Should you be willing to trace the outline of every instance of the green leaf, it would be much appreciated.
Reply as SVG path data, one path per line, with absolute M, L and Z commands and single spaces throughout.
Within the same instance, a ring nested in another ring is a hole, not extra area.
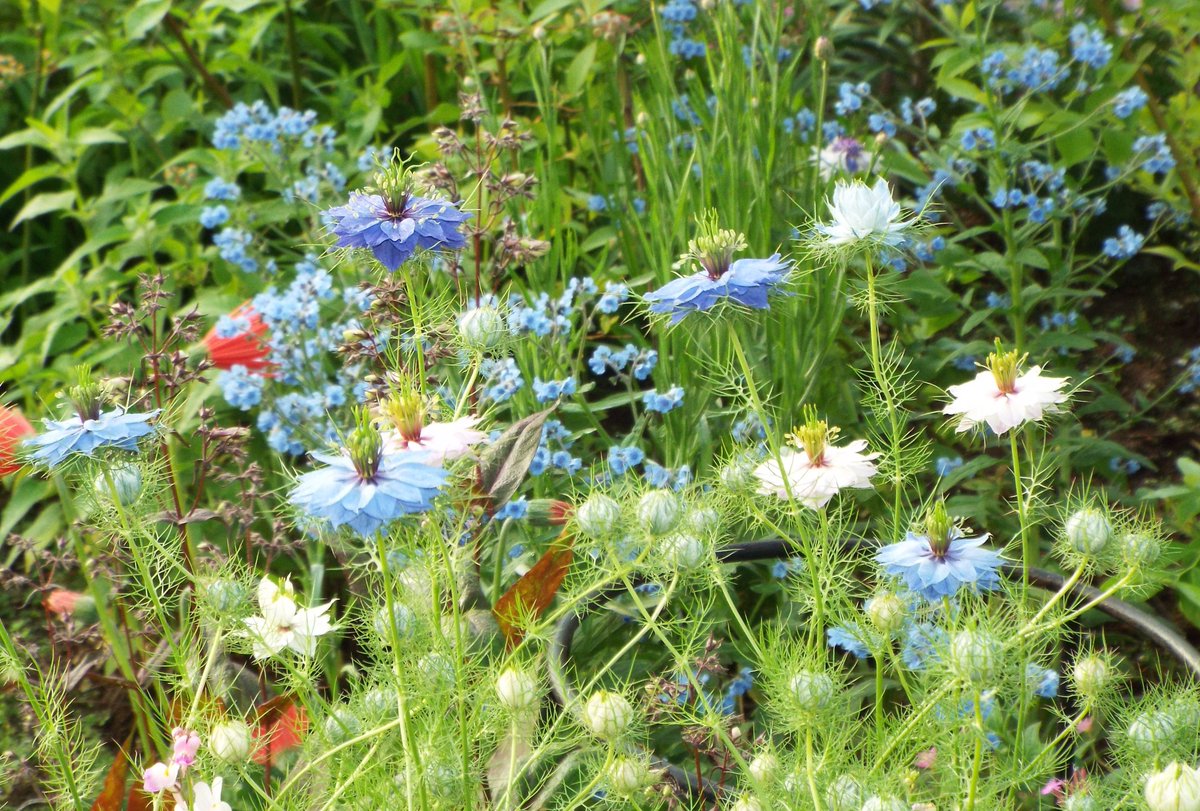
M 24 221 L 38 217 L 51 212 L 71 209 L 75 200 L 75 191 L 68 191 L 39 194 L 31 199 L 18 213 L 10 225 L 10 231 Z
M 480 455 L 478 488 L 489 497 L 493 506 L 503 505 L 520 485 L 539 446 L 544 424 L 553 409 L 551 408 L 528 416 L 510 426 Z
M 42 180 L 52 177 L 61 176 L 61 167 L 56 164 L 45 164 L 33 167 L 21 174 L 0 196 L 0 206 L 18 193 Z
M 573 95 L 581 91 L 587 81 L 592 75 L 592 70 L 595 60 L 598 42 L 593 40 L 576 55 L 567 70 L 566 75 L 565 89 L 569 95 Z
M 171 0 L 143 0 L 127 12 L 125 19 L 126 36 L 133 41 L 141 40 L 152 29 L 158 25 L 170 10 Z

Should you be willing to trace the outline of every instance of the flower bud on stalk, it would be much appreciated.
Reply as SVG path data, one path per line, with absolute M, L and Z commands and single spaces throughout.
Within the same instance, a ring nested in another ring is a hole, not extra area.
M 497 678 L 496 689 L 497 696 L 502 706 L 513 712 L 522 712 L 534 706 L 538 699 L 538 681 L 531 673 L 513 668 L 508 668 Z
M 800 670 L 791 679 L 789 687 L 801 710 L 810 714 L 818 712 L 828 706 L 832 700 L 835 690 L 835 686 L 831 677 L 826 674 L 809 670 Z
M 583 724 L 591 733 L 604 740 L 612 740 L 622 736 L 629 728 L 634 718 L 634 708 L 624 696 L 610 691 L 601 690 L 592 694 L 583 708 L 582 717 Z
M 1065 533 L 1072 550 L 1088 556 L 1099 555 L 1108 546 L 1113 534 L 1112 527 L 1104 513 L 1097 509 L 1088 507 L 1075 512 L 1066 520 Z
M 644 494 L 638 503 L 637 514 L 640 522 L 647 531 L 654 535 L 664 535 L 670 532 L 679 522 L 682 510 L 679 500 L 673 493 L 665 490 L 654 490 Z
M 600 540 L 612 537 L 616 533 L 621 521 L 621 507 L 612 497 L 598 493 L 592 495 L 575 510 L 575 520 L 580 530 L 584 535 L 596 540 Z
M 234 764 L 245 762 L 249 756 L 252 740 L 252 734 L 249 726 L 240 720 L 228 720 L 216 724 L 210 731 L 208 737 L 208 749 L 220 760 L 227 763 Z
M 1200 811 L 1200 772 L 1184 764 L 1172 762 L 1162 770 L 1149 776 L 1146 782 L 1144 793 L 1145 800 L 1151 811 Z

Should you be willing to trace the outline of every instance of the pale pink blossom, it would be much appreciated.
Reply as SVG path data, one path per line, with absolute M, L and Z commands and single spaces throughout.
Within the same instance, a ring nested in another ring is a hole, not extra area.
M 1044 377 L 1040 366 L 1034 366 L 1028 371 L 1015 377 L 1011 384 L 1001 385 L 992 369 L 981 370 L 973 380 L 948 388 L 953 401 L 943 408 L 943 413 L 960 418 L 955 432 L 965 432 L 985 423 L 995 434 L 1000 435 L 1029 421 L 1040 421 L 1045 415 L 1056 413 L 1059 405 L 1068 399 L 1068 395 L 1061 390 L 1068 382 L 1067 378 Z
M 155 794 L 175 787 L 180 767 L 177 763 L 168 764 L 157 762 L 144 771 L 143 778 L 143 788 L 148 793 Z
M 195 761 L 197 752 L 200 746 L 200 738 L 195 731 L 188 730 L 177 727 L 172 730 L 173 742 L 173 752 L 172 763 L 185 767 L 192 765 Z
M 418 437 L 414 439 L 407 438 L 398 432 L 390 431 L 384 434 L 385 450 L 391 452 L 410 450 L 421 451 L 427 454 L 428 464 L 435 465 L 462 457 L 471 451 L 472 446 L 487 440 L 488 434 L 475 428 L 482 418 L 475 416 L 467 416 L 446 423 L 434 422 L 422 426 Z

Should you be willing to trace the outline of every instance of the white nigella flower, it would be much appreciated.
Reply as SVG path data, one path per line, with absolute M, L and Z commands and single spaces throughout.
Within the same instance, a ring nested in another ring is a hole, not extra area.
M 893 200 L 887 182 L 881 178 L 871 187 L 860 181 L 845 182 L 837 181 L 830 206 L 831 224 L 817 224 L 816 229 L 826 237 L 827 243 L 832 246 L 850 245 L 860 241 L 870 241 L 892 246 L 897 245 L 904 240 L 903 232 L 912 224 L 911 220 L 903 221 L 899 219 L 901 211 L 899 204 Z
M 1162 770 L 1153 774 L 1147 779 L 1144 791 L 1145 800 L 1151 811 L 1200 811 L 1200 772 L 1184 764 L 1172 762 Z
M 1040 366 L 1035 366 L 1022 374 L 1019 370 L 1025 356 L 1018 356 L 1016 351 L 1002 352 L 997 341 L 997 351 L 989 355 L 987 367 L 972 380 L 949 388 L 953 401 L 942 409 L 944 414 L 960 417 L 956 432 L 968 431 L 984 423 L 999 436 L 1028 421 L 1037 421 L 1047 414 L 1057 413 L 1058 405 L 1068 400 L 1068 395 L 1061 390 L 1069 380 L 1065 378 L 1042 377 Z
M 197 782 L 194 788 L 193 802 L 191 806 L 191 811 L 232 811 L 231 806 L 227 803 L 221 800 L 223 778 L 219 777 L 213 779 L 211 786 L 204 782 Z M 188 807 L 181 802 L 177 802 L 175 811 L 188 811 Z
M 867 444 L 865 440 L 857 440 L 843 446 L 832 445 L 838 431 L 815 417 L 815 411 L 809 409 L 806 424 L 795 430 L 789 438 L 795 447 L 781 448 L 779 458 L 771 458 L 759 465 L 754 471 L 760 493 L 774 495 L 783 500 L 792 497 L 811 509 L 821 509 L 840 490 L 848 488 L 870 488 L 870 479 L 876 472 L 875 459 L 879 453 L 863 454 Z
M 487 440 L 488 434 L 476 428 L 482 418 L 475 416 L 466 416 L 447 422 L 427 422 L 424 402 L 418 392 L 398 393 L 380 404 L 379 409 L 384 418 L 385 427 L 381 431 L 385 452 L 393 453 L 408 450 L 424 452 L 427 463 L 434 466 L 467 455 L 475 445 Z
M 262 616 L 251 617 L 244 620 L 248 635 L 252 642 L 254 657 L 259 660 L 268 658 L 290 648 L 304 656 L 310 657 L 315 655 L 318 637 L 330 631 L 333 627 L 327 615 L 333 601 L 311 608 L 300 608 L 294 598 L 294 589 L 289 580 L 285 580 L 282 588 L 269 578 L 262 578 L 257 590 L 257 598 Z

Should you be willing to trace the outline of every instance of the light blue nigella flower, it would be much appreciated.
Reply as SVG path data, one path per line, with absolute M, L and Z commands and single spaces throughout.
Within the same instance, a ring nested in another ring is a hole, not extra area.
M 138 452 L 137 440 L 154 432 L 154 428 L 149 422 L 159 413 L 158 409 L 143 413 L 130 413 L 119 408 L 102 412 L 97 409 L 94 417 L 87 417 L 77 414 L 62 420 L 44 420 L 46 430 L 24 442 L 25 446 L 32 448 L 31 459 L 55 467 L 70 455 L 79 454 L 91 457 L 98 449 L 107 448 Z
M 930 662 L 937 661 L 940 657 L 940 651 L 949 641 L 944 629 L 927 621 L 920 623 L 910 623 L 905 630 L 903 644 L 901 650 L 901 659 L 908 668 L 914 670 L 923 670 Z
M 335 528 L 346 526 L 362 536 L 369 536 L 390 522 L 405 515 L 428 511 L 433 506 L 432 501 L 447 481 L 447 472 L 426 463 L 427 455 L 416 450 L 384 454 L 378 432 L 368 425 L 361 425 L 350 438 L 348 454 L 331 454 L 313 453 L 312 457 L 327 466 L 301 475 L 288 499 L 311 517 L 324 520 Z
M 1028 663 L 1026 669 L 1026 683 L 1034 695 L 1051 700 L 1057 696 L 1060 679 L 1058 672 L 1052 669 L 1042 667 L 1034 663 Z
M 861 630 L 851 625 L 846 626 L 837 626 L 827 629 L 826 636 L 829 647 L 842 649 L 860 659 L 867 659 L 871 654 L 861 637 Z
M 973 538 L 962 537 L 956 529 L 952 529 L 947 544 L 934 544 L 929 537 L 908 532 L 905 540 L 885 547 L 877 553 L 876 559 L 889 575 L 901 577 L 909 588 L 932 602 L 939 602 L 944 597 L 952 597 L 965 585 L 981 590 L 995 589 L 999 583 L 997 569 L 1003 560 L 998 553 L 981 547 L 989 538 L 987 534 Z
M 693 274 L 675 279 L 644 296 L 651 312 L 670 315 L 670 324 L 679 323 L 689 312 L 709 310 L 721 303 L 732 303 L 756 309 L 769 309 L 768 297 L 787 277 L 791 266 L 777 253 L 766 259 L 732 259 L 734 252 L 745 248 L 747 244 L 741 234 L 719 228 L 715 213 L 710 211 L 700 217 L 700 234 L 689 243 L 689 251 L 682 256 L 683 262 L 693 262 L 701 268 Z

